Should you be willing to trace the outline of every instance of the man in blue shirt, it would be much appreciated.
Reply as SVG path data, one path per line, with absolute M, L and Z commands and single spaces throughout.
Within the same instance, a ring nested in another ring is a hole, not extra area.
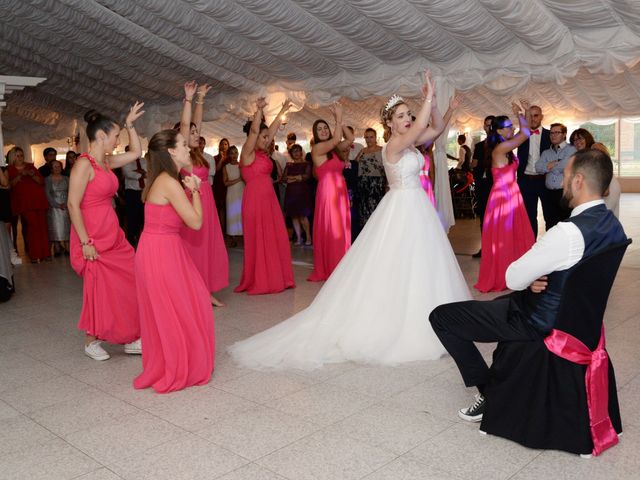
M 555 226 L 558 222 L 566 220 L 570 214 L 570 210 L 562 200 L 563 173 L 566 165 L 570 157 L 576 152 L 576 148 L 566 142 L 567 127 L 560 123 L 555 123 L 550 126 L 550 133 L 551 147 L 541 153 L 539 160 L 536 162 L 535 167 L 537 173 L 545 176 L 545 184 L 547 201 L 543 204 L 543 212 L 547 230 Z

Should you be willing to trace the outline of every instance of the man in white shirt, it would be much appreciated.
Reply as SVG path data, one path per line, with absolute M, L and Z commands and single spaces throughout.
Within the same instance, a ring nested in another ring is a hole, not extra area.
M 206 139 L 200 135 L 199 140 L 199 149 L 202 154 L 209 164 L 209 173 L 208 177 L 209 183 L 212 187 L 214 177 L 216 173 L 216 168 L 215 161 L 213 156 L 205 152 L 206 143 Z
M 553 329 L 565 281 L 571 269 L 581 260 L 608 246 L 627 240 L 621 224 L 605 206 L 602 198 L 611 180 L 613 171 L 611 159 L 604 153 L 594 150 L 584 150 L 571 157 L 564 171 L 563 196 L 573 209 L 569 220 L 559 223 L 538 240 L 529 251 L 509 266 L 506 273 L 507 286 L 516 292 L 488 301 L 468 301 L 442 305 L 433 310 L 429 318 L 434 331 L 455 361 L 467 387 L 476 386 L 479 392 L 473 405 L 458 412 L 459 418 L 474 422 L 482 421 L 485 405 L 483 390 L 489 379 L 489 368 L 473 342 L 528 341 L 540 341 Z
M 365 146 L 360 143 L 354 142 L 350 144 L 349 157 L 349 161 L 355 161 L 358 156 L 360 152 L 364 147 Z M 355 135 L 354 128 L 350 126 L 346 126 L 351 132 L 353 134 L 355 139 Z

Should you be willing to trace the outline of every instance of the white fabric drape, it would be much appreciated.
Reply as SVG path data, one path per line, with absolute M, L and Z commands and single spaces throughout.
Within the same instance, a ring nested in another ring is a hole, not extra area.
M 298 112 L 290 114 L 288 127 L 306 135 L 312 119 L 328 115 L 322 107 L 344 97 L 349 121 L 359 130 L 376 122 L 382 98 L 394 94 L 418 96 L 421 71 L 427 66 L 466 96 L 457 120 L 478 126 L 485 115 L 508 113 L 511 98 L 523 96 L 542 106 L 547 119 L 557 116 L 579 118 L 640 115 L 640 2 L 624 0 L 443 0 L 436 2 L 421 0 L 179 0 L 5 0 L 0 3 L 0 73 L 43 76 L 49 79 L 37 88 L 11 94 L 3 116 L 6 142 L 15 142 L 17 131 L 28 130 L 33 143 L 68 137 L 71 123 L 91 107 L 122 118 L 134 99 L 146 101 L 148 117 L 140 133 L 148 137 L 159 124 L 165 126 L 178 120 L 183 81 L 194 79 L 214 86 L 206 104 L 204 133 L 209 137 L 225 136 L 236 142 L 243 140 L 241 128 L 258 94 L 293 96 Z

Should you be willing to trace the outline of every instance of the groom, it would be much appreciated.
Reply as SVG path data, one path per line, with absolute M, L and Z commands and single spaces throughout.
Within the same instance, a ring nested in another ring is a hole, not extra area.
M 530 250 L 508 267 L 506 274 L 506 285 L 516 292 L 488 301 L 466 301 L 442 305 L 433 310 L 429 318 L 434 331 L 455 361 L 467 387 L 476 386 L 479 392 L 473 405 L 458 411 L 459 418 L 473 422 L 481 422 L 485 407 L 484 388 L 489 379 L 489 368 L 473 342 L 534 341 L 544 338 L 554 327 L 564 284 L 569 273 L 581 259 L 586 258 L 608 246 L 625 241 L 626 236 L 619 221 L 606 207 L 602 198 L 612 178 L 612 162 L 607 155 L 597 150 L 584 150 L 571 157 L 564 170 L 563 198 L 573 210 L 569 219 L 556 225 L 537 241 Z

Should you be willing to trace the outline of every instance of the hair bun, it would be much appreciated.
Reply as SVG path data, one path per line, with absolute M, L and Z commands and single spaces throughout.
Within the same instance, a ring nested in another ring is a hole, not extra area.
M 101 115 L 97 110 L 93 109 L 88 111 L 84 114 L 84 120 L 88 123 L 93 123 L 98 120 Z
M 249 119 L 244 125 L 242 131 L 248 136 L 251 130 L 252 123 L 252 119 Z

